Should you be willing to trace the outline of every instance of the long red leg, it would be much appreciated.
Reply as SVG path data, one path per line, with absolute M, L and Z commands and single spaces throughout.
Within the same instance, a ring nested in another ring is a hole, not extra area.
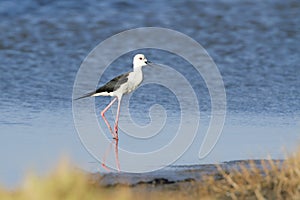
M 120 172 L 120 164 L 119 160 L 118 147 L 118 140 L 115 140 L 115 152 L 116 164 L 118 172 Z
M 112 105 L 117 99 L 117 97 L 115 97 L 108 105 L 102 112 L 101 110 L 101 115 L 104 121 L 109 129 L 111 133 L 114 138 L 117 138 L 117 134 L 114 132 L 113 132 L 111 127 L 106 118 L 104 114 L 105 114 L 105 113 Z
M 118 105 L 116 118 L 115 122 L 115 126 L 114 128 L 116 136 L 115 141 L 115 152 L 116 166 L 119 173 L 120 171 L 120 164 L 119 160 L 118 147 L 118 122 L 119 118 L 120 110 L 121 101 L 122 97 L 119 97 L 118 100 Z
M 123 98 L 121 97 L 119 98 L 118 99 L 118 104 L 117 115 L 116 116 L 114 129 L 116 137 L 116 140 L 118 140 L 118 123 L 120 111 L 121 99 Z
M 122 97 L 118 98 L 118 107 L 117 112 L 114 129 L 114 132 L 113 132 L 111 127 L 104 115 L 105 113 L 112 105 L 117 99 L 117 97 L 113 99 L 109 104 L 101 113 L 101 115 L 110 131 L 112 134 L 115 140 L 115 154 L 117 170 L 120 171 L 120 165 L 118 151 L 118 124 L 120 109 L 121 102 L 121 98 Z M 113 141 L 112 141 L 109 146 L 108 151 L 106 151 L 103 161 L 103 165 L 102 163 L 103 168 L 109 171 L 109 169 L 105 164 L 106 158 L 111 149 Z

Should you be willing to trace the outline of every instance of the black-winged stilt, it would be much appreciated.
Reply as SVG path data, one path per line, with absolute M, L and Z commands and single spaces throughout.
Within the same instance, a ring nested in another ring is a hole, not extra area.
M 101 113 L 101 115 L 106 124 L 110 131 L 113 136 L 114 139 L 118 140 L 118 122 L 119 118 L 120 108 L 122 97 L 125 94 L 127 94 L 133 91 L 140 85 L 143 80 L 143 75 L 142 68 L 150 63 L 143 54 L 136 54 L 133 59 L 133 71 L 118 76 L 114 78 L 101 87 L 94 91 L 76 99 L 75 100 L 81 99 L 86 97 L 97 96 L 110 96 L 114 97 L 113 99 Z M 117 99 L 118 101 L 118 105 L 116 118 L 115 120 L 114 131 L 113 131 L 104 114 L 112 105 Z

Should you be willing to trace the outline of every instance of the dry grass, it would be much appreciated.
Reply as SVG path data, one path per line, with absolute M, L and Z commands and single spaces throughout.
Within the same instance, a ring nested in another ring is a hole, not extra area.
M 238 169 L 227 171 L 218 166 L 218 174 L 205 177 L 202 182 L 187 182 L 156 186 L 146 185 L 140 185 L 133 187 L 126 186 L 106 187 L 101 187 L 96 183 L 91 181 L 88 175 L 69 166 L 66 162 L 62 162 L 56 170 L 47 177 L 41 178 L 31 174 L 25 180 L 23 186 L 15 191 L 7 191 L 0 188 L 0 199 L 28 199 L 33 200 L 62 199 L 66 200 L 83 199 L 116 199 L 120 200 L 133 199 L 260 199 L 300 199 L 300 151 L 281 163 L 272 160 L 268 161 L 263 161 L 259 167 L 253 162 L 250 163 L 250 167 L 241 164 Z
M 241 164 L 237 170 L 232 170 L 229 172 L 225 171 L 218 166 L 218 169 L 222 179 L 217 181 L 211 176 L 205 177 L 205 181 L 199 185 L 200 190 L 203 194 L 219 199 L 257 199 L 261 200 L 266 199 L 300 199 L 300 151 L 283 162 L 271 160 L 268 161 L 262 160 L 261 165 L 257 166 L 254 162 L 250 162 L 250 167 L 246 167 Z

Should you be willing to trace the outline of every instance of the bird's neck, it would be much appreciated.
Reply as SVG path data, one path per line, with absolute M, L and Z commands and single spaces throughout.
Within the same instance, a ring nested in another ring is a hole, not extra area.
M 136 67 L 135 65 L 133 68 L 133 72 L 138 73 L 142 73 L 142 67 L 140 66 Z

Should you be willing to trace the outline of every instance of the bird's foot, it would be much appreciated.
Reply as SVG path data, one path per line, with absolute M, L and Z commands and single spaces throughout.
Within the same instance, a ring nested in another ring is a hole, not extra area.
M 118 135 L 117 135 L 112 138 L 117 141 L 120 139 L 118 139 Z
M 115 132 L 113 138 L 114 140 L 118 141 L 118 133 Z
M 118 126 L 115 126 L 114 129 L 115 134 L 117 135 L 118 133 Z
M 118 140 L 118 127 L 117 123 L 114 127 L 114 134 L 112 135 L 114 135 L 113 139 Z

